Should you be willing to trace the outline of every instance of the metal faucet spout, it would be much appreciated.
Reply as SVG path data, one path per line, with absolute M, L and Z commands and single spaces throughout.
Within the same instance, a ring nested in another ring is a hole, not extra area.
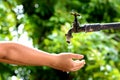
M 70 41 L 72 37 L 72 29 L 70 29 L 66 35 L 65 33 L 67 43 L 70 43 Z

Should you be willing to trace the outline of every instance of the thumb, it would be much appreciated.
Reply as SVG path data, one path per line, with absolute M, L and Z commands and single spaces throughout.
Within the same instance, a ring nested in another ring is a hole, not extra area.
M 71 53 L 70 55 L 69 53 L 69 57 L 75 59 L 80 59 L 84 58 L 84 56 L 80 54 L 75 54 Z

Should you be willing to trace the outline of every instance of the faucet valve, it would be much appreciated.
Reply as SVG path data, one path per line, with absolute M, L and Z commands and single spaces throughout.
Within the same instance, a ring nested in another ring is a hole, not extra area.
M 81 15 L 76 12 L 71 12 L 72 15 L 74 15 L 74 20 L 72 26 L 72 28 L 67 32 L 69 33 L 65 34 L 66 38 L 66 40 L 69 44 L 70 42 L 71 37 L 72 39 L 72 34 L 73 32 L 76 33 L 78 32 L 79 25 L 80 25 L 77 19 L 78 18 L 76 17 Z

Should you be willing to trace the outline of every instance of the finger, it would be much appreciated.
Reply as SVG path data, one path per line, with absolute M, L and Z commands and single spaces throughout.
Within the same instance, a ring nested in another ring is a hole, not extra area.
M 75 63 L 75 67 L 79 66 L 83 64 L 85 64 L 85 60 L 80 60 L 82 61 L 79 60 L 74 61 Z
M 71 54 L 73 53 L 69 54 L 69 57 L 75 59 L 80 59 L 84 58 L 84 56 L 80 54 Z
M 71 70 L 71 71 L 75 71 L 79 70 L 84 67 L 84 64 L 83 64 L 80 66 L 76 67 L 72 69 Z
M 75 61 L 75 65 L 71 70 L 71 71 L 75 71 L 81 69 L 83 66 L 84 68 L 85 62 L 85 60 L 80 61 L 78 60 Z

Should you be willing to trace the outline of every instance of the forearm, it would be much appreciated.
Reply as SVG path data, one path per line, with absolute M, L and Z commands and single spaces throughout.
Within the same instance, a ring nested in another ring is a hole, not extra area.
M 45 52 L 39 50 L 35 50 L 35 49 L 24 46 L 20 44 L 8 42 L 9 43 L 4 43 L 5 56 L 2 58 L 4 61 L 8 61 L 12 63 L 12 62 L 18 64 L 20 64 L 18 63 L 25 65 L 23 64 L 32 65 L 39 66 L 43 65 L 48 66 L 53 62 L 54 56 Z

